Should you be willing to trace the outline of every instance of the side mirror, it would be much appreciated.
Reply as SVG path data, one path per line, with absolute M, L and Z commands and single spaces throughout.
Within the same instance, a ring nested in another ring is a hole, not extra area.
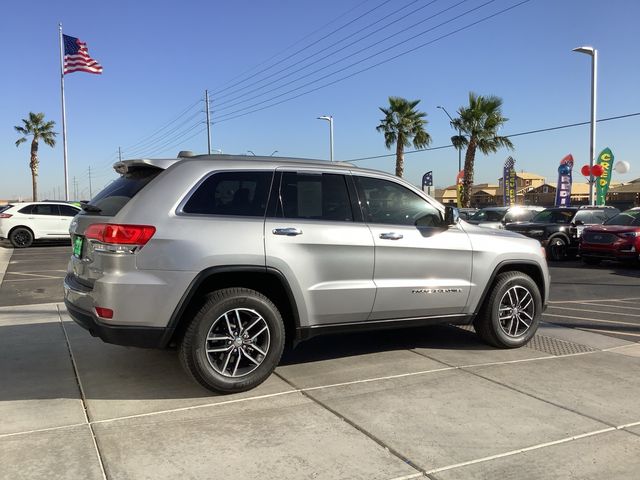
M 450 206 L 446 206 L 444 216 L 444 225 L 448 226 L 457 224 L 459 220 L 459 212 L 457 208 Z
M 580 226 L 584 225 L 584 222 L 581 220 L 577 220 L 573 222 L 575 226 Z

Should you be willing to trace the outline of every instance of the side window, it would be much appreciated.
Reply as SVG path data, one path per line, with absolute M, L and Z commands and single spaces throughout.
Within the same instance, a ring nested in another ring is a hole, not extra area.
M 58 205 L 52 204 L 35 204 L 32 209 L 31 214 L 39 215 L 43 215 L 60 216 L 59 210 L 58 209 Z
M 391 224 L 430 227 L 440 226 L 442 222 L 440 211 L 418 195 L 403 186 L 391 181 L 366 177 L 355 177 L 361 202 L 366 210 L 366 218 L 369 223 L 380 224 Z
M 586 210 L 582 210 L 577 212 L 573 220 L 574 223 L 580 221 L 584 224 L 593 224 L 593 217 L 591 212 Z
M 78 214 L 80 210 L 73 207 L 69 205 L 59 205 L 60 213 L 61 216 L 64 216 L 73 217 Z
M 592 218 L 591 222 L 594 223 L 601 224 L 605 222 L 608 218 L 611 218 L 606 214 L 609 212 L 601 211 L 593 211 L 592 214 Z
M 345 177 L 339 174 L 317 173 L 303 173 L 285 172 L 282 176 L 280 191 L 280 199 L 277 210 L 277 216 L 287 218 L 315 219 L 331 221 L 353 221 L 353 215 Z
M 19 210 L 19 213 L 26 214 L 31 214 L 33 209 L 34 205 L 28 205 Z
M 256 171 L 239 171 L 237 172 L 223 172 L 214 174 L 207 178 L 195 191 L 183 207 L 183 212 L 187 213 L 217 215 L 240 216 L 254 216 L 263 217 L 265 213 L 269 190 L 274 172 Z

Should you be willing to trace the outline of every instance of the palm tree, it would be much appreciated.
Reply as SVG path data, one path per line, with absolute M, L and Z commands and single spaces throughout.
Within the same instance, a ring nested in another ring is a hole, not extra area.
M 23 136 L 15 142 L 16 147 L 27 141 L 27 136 L 32 136 L 30 158 L 30 166 L 32 177 L 32 183 L 33 201 L 37 201 L 37 185 L 38 167 L 39 163 L 38 158 L 38 146 L 39 140 L 43 140 L 49 147 L 54 147 L 56 142 L 54 137 L 58 134 L 52 130 L 56 122 L 52 121 L 44 122 L 44 113 L 37 113 L 29 112 L 29 119 L 22 119 L 23 126 L 14 126 L 15 130 Z
M 469 207 L 470 195 L 470 190 L 473 183 L 475 154 L 478 148 L 483 154 L 494 153 L 501 147 L 514 148 L 512 142 L 506 137 L 497 135 L 498 130 L 508 119 L 502 116 L 501 108 L 502 104 L 502 99 L 496 96 L 482 96 L 469 92 L 469 107 L 461 107 L 458 111 L 459 117 L 451 121 L 451 126 L 463 134 L 451 137 L 452 144 L 457 148 L 467 147 L 465 158 L 462 198 L 461 202 L 463 207 Z
M 424 128 L 427 122 L 424 118 L 427 114 L 414 109 L 421 100 L 416 100 L 410 101 L 400 97 L 389 97 L 389 108 L 385 108 L 379 107 L 385 116 L 376 128 L 380 132 L 384 132 L 385 145 L 389 149 L 396 143 L 396 176 L 402 177 L 404 169 L 404 148 L 412 145 L 418 149 L 428 146 L 431 142 L 431 138 Z

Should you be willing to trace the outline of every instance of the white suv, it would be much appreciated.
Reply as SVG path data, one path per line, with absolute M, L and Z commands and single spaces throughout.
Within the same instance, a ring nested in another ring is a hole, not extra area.
M 80 212 L 80 208 L 64 202 L 23 202 L 9 204 L 0 208 L 0 239 L 8 238 L 15 248 L 29 247 L 35 239 L 60 239 L 69 238 L 69 228 L 71 221 L 76 214 Z

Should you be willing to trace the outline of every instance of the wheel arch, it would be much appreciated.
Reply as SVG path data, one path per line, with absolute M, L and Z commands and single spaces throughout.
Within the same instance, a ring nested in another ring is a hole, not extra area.
M 527 274 L 536 284 L 541 294 L 543 306 L 545 305 L 548 293 L 546 290 L 544 276 L 542 269 L 536 262 L 527 260 L 505 260 L 497 265 L 494 269 L 485 287 L 481 297 L 475 309 L 474 315 L 478 314 L 485 303 L 489 293 L 493 287 L 497 276 L 502 273 L 512 271 L 518 271 Z
M 286 278 L 279 270 L 257 265 L 235 265 L 227 266 L 210 267 L 202 271 L 193 279 L 174 311 L 171 317 L 165 333 L 161 341 L 161 347 L 167 347 L 179 341 L 187 328 L 189 321 L 203 304 L 207 293 L 224 288 L 239 287 L 248 288 L 259 292 L 266 296 L 276 305 L 282 316 L 285 327 L 285 336 L 288 343 L 293 342 L 299 325 L 299 314 L 297 305 L 291 289 Z
M 26 225 L 17 225 L 12 227 L 9 231 L 7 235 L 7 239 L 16 229 L 22 228 L 27 230 L 31 233 L 35 240 L 36 234 L 34 229 Z

